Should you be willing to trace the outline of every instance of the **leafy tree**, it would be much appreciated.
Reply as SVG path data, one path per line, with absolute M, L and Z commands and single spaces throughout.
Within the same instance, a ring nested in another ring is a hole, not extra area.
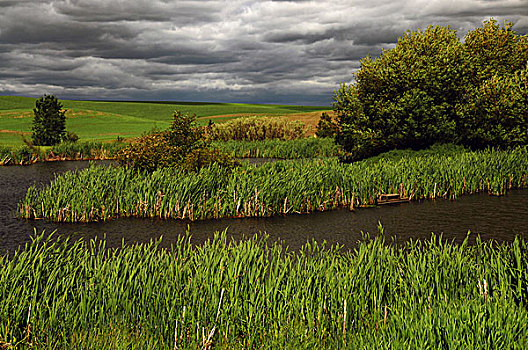
M 482 28 L 478 28 L 468 33 L 465 39 L 464 46 L 466 57 L 465 66 L 469 83 L 466 86 L 466 93 L 459 106 L 458 133 L 460 137 L 460 143 L 477 148 L 489 146 L 505 147 L 528 143 L 527 127 L 528 121 L 528 103 L 526 75 L 528 60 L 528 36 L 519 36 L 511 29 L 513 24 L 506 21 L 503 28 L 494 20 L 485 21 Z
M 35 145 L 41 145 L 50 146 L 61 142 L 65 133 L 65 123 L 66 119 L 65 114 L 66 110 L 64 110 L 62 105 L 54 95 L 45 95 L 36 100 L 36 108 L 32 110 L 34 113 L 32 140 Z
M 507 75 L 494 75 L 481 83 L 471 97 L 471 101 L 466 105 L 464 117 L 460 121 L 464 138 L 460 143 L 477 148 L 483 148 L 489 146 L 498 147 L 522 145 L 528 144 L 528 67 L 517 72 L 513 76 Z
M 516 72 L 525 68 L 528 61 L 528 36 L 519 36 L 512 29 L 514 23 L 506 22 L 503 28 L 496 21 L 492 19 L 485 21 L 482 28 L 477 28 L 466 35 L 464 42 L 464 49 L 466 53 L 466 67 L 473 86 L 479 86 L 483 81 L 490 79 L 495 75 L 502 76 L 512 76 Z
M 173 120 L 166 134 L 167 140 L 172 147 L 180 147 L 182 151 L 186 153 L 193 149 L 207 146 L 204 140 L 205 132 L 202 128 L 198 128 L 196 122 L 196 115 L 183 114 L 181 111 L 175 111 L 173 115 Z
M 509 22 L 502 28 L 490 19 L 484 26 L 468 33 L 463 44 L 456 36 L 456 32 L 448 27 L 430 26 L 424 31 L 407 32 L 399 41 L 393 50 L 383 51 L 378 59 L 367 57 L 361 61 L 361 68 L 356 74 L 356 83 L 349 85 L 343 84 L 334 93 L 334 106 L 340 129 L 335 139 L 355 159 L 367 157 L 390 149 L 413 148 L 424 148 L 436 143 L 452 142 L 475 147 L 490 145 L 506 147 L 511 145 L 528 143 L 526 136 L 526 97 L 525 72 L 528 59 L 528 36 L 517 36 Z

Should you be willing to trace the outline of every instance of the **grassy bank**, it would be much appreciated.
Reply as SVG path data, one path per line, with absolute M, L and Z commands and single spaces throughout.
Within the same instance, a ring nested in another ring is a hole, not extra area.
M 157 242 L 124 247 L 118 250 L 104 250 L 104 241 L 64 243 L 51 242 L 40 236 L 12 257 L 0 257 L 0 348 L 8 343 L 22 347 L 80 349 L 147 349 L 196 349 L 211 345 L 215 348 L 349 348 L 406 349 L 411 348 L 520 349 L 528 347 L 528 253 L 528 244 L 520 239 L 499 246 L 477 240 L 476 246 L 450 244 L 434 237 L 425 242 L 411 242 L 403 247 L 386 246 L 380 237 L 360 243 L 354 252 L 345 252 L 315 244 L 306 244 L 298 254 L 289 253 L 280 245 L 266 245 L 264 240 L 255 238 L 238 243 L 229 242 L 224 234 L 216 234 L 214 240 L 194 248 L 186 238 L 181 238 L 171 250 L 157 249 Z
M 305 138 L 293 140 L 235 141 L 213 141 L 210 147 L 219 149 L 235 157 L 242 158 L 257 158 L 261 157 L 272 158 L 293 159 L 327 157 L 335 156 L 339 154 L 338 148 L 332 139 Z M 0 145 L 0 165 L 27 165 L 43 161 L 70 160 L 86 160 L 113 159 L 118 151 L 126 146 L 126 142 L 111 142 L 79 141 L 74 143 L 66 142 L 51 147 L 5 146 Z
M 148 217 L 175 218 L 196 220 L 210 218 L 264 216 L 292 213 L 305 213 L 332 209 L 338 207 L 353 207 L 376 204 L 378 195 L 384 193 L 397 193 L 410 200 L 425 198 L 455 198 L 460 195 L 481 192 L 499 195 L 504 194 L 508 189 L 528 187 L 528 148 L 519 148 L 509 151 L 486 150 L 474 152 L 456 148 L 437 147 L 431 150 L 421 151 L 390 152 L 386 155 L 351 164 L 341 164 L 336 159 L 283 161 L 265 164 L 259 167 L 246 164 L 232 171 L 216 167 L 204 168 L 197 173 L 187 173 L 176 170 L 162 170 L 151 173 L 139 173 L 123 168 L 110 168 L 93 166 L 88 169 L 59 175 L 49 185 L 42 188 L 29 187 L 25 200 L 19 205 L 19 215 L 24 218 L 44 218 L 56 221 L 79 221 L 83 222 L 121 217 Z
M 211 146 L 219 149 L 235 157 L 242 158 L 271 158 L 294 159 L 308 158 L 327 157 L 335 156 L 339 153 L 338 148 L 333 139 L 329 138 L 305 138 L 293 140 L 274 140 L 252 141 L 237 141 L 233 140 L 227 141 L 214 141 Z
M 206 124 L 211 116 L 215 122 L 225 121 L 243 115 L 286 115 L 312 112 L 331 109 L 327 107 L 275 105 L 223 103 L 179 102 L 116 102 L 60 100 L 68 111 L 66 115 L 66 126 L 67 130 L 74 132 L 84 141 L 105 141 L 114 140 L 119 136 L 125 138 L 136 137 L 154 128 L 165 129 L 170 125 L 172 115 L 175 109 L 184 113 L 197 114 L 200 124 Z M 35 106 L 35 98 L 7 96 L 0 96 L 0 145 L 19 146 L 23 145 L 22 136 L 30 137 L 33 114 L 32 110 Z
M 93 160 L 112 159 L 120 149 L 121 149 L 127 144 L 120 142 L 106 143 L 89 141 L 87 142 L 67 142 L 58 144 L 54 146 L 48 147 L 43 146 L 39 147 L 19 146 L 18 147 L 0 146 L 0 166 L 5 165 L 28 165 L 43 161 L 76 160 Z

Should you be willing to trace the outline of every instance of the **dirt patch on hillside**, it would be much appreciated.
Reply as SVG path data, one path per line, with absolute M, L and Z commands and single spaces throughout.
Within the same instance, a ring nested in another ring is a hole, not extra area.
M 196 118 L 199 120 L 206 120 L 210 119 L 215 120 L 213 119 L 228 118 L 246 117 L 261 116 L 277 116 L 275 115 L 266 114 L 248 113 L 240 113 L 236 114 L 232 114 L 218 115 Z
M 31 118 L 33 117 L 34 113 L 29 111 L 27 112 L 22 112 L 16 111 L 18 112 L 10 111 L 3 111 L 5 112 L 0 112 L 0 117 L 4 117 L 16 119 Z
M 0 129 L 0 133 L 5 133 L 21 135 L 27 135 L 32 133 L 30 132 L 25 132 L 12 130 Z
M 317 125 L 320 119 L 322 113 L 325 112 L 334 118 L 334 111 L 315 111 L 317 112 L 312 112 L 293 114 L 285 115 L 284 117 L 291 120 L 297 120 L 302 122 L 307 125 L 311 125 L 311 129 L 308 133 L 308 135 L 314 135 L 316 130 Z
M 70 110 L 66 110 L 66 117 L 70 119 L 76 118 L 77 117 L 81 117 L 94 118 L 104 116 L 120 116 L 122 115 L 112 113 L 108 113 L 94 110 L 81 110 L 74 109 Z

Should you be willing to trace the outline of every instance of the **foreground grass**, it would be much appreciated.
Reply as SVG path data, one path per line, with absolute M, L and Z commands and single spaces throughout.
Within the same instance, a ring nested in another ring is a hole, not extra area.
M 39 188 L 30 187 L 25 198 L 18 208 L 19 215 L 24 218 L 44 218 L 55 221 L 83 222 L 121 217 L 151 217 L 199 220 L 209 218 L 267 216 L 328 210 L 339 207 L 354 207 L 376 204 L 378 195 L 385 193 L 398 193 L 402 197 L 411 199 L 434 198 L 438 197 L 453 199 L 461 195 L 482 192 L 498 195 L 506 193 L 509 189 L 528 187 L 528 148 L 519 148 L 509 151 L 488 150 L 474 152 L 458 148 L 438 147 L 431 150 L 421 151 L 390 152 L 378 157 L 351 164 L 341 164 L 336 159 L 283 161 L 265 164 L 259 167 L 246 164 L 232 171 L 215 166 L 204 168 L 197 173 L 188 173 L 175 169 L 166 169 L 150 173 L 139 173 L 123 168 L 110 168 L 93 166 L 85 170 L 65 173 L 58 176 L 47 186 Z
M 322 348 L 437 349 L 452 348 L 483 349 L 496 348 L 521 349 L 528 347 L 528 244 L 520 238 L 509 244 L 483 243 L 478 238 L 475 246 L 451 244 L 435 237 L 423 242 L 409 242 L 404 247 L 387 246 L 381 236 L 359 243 L 355 250 L 346 252 L 315 243 L 307 244 L 295 255 L 279 244 L 266 244 L 266 240 L 255 238 L 237 243 L 228 241 L 224 232 L 201 246 L 193 247 L 187 237 L 181 237 L 170 250 L 160 249 L 157 242 L 105 250 L 105 241 L 77 242 L 52 241 L 41 235 L 10 257 L 0 256 L 0 346 L 47 348 L 183 349 L 190 348 Z
M 194 113 L 201 118 L 197 120 L 202 124 L 206 124 L 211 116 L 224 115 L 223 119 L 215 118 L 216 122 L 231 119 L 241 114 L 250 115 L 284 115 L 317 111 L 328 110 L 328 107 L 248 104 L 224 103 L 176 102 L 115 102 L 62 100 L 63 105 L 68 111 L 66 125 L 67 129 L 78 134 L 82 140 L 101 141 L 115 140 L 117 136 L 128 138 L 139 136 L 143 133 L 153 129 L 166 129 L 170 124 L 174 110 L 179 110 L 185 113 Z M 0 145 L 18 146 L 23 144 L 22 137 L 30 137 L 33 114 L 32 110 L 35 105 L 35 98 L 8 96 L 0 96 Z

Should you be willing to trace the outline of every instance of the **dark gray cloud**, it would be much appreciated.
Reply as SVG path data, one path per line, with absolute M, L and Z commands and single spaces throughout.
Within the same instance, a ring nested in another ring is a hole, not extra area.
M 523 34 L 528 33 L 528 5 L 526 0 L 410 0 L 372 0 L 364 3 L 347 0 L 295 1 L 205 0 L 2 0 L 0 6 L 0 93 L 33 96 L 54 92 L 61 98 L 256 102 L 329 105 L 333 91 L 340 82 L 351 82 L 363 56 L 378 56 L 382 49 L 390 49 L 405 31 L 435 25 L 449 25 L 463 37 L 467 31 L 480 26 L 483 20 L 492 17 L 501 22 L 507 19 L 515 23 L 514 29 Z

